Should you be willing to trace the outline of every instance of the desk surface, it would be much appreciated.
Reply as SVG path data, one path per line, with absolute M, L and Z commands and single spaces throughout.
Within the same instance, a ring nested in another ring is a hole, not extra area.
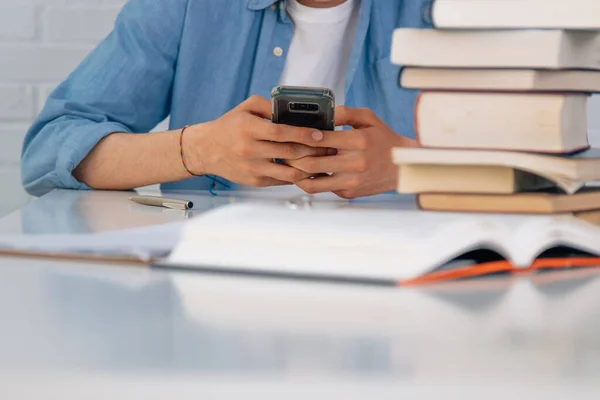
M 16 395 L 5 398 L 47 398 L 50 393 L 66 398 L 90 398 L 89 387 L 114 388 L 136 386 L 152 393 L 170 387 L 170 395 L 202 383 L 236 397 L 258 389 L 290 399 L 290 386 L 306 392 L 306 381 L 321 387 L 350 390 L 350 394 L 364 393 L 411 394 L 440 398 L 450 389 L 464 398 L 481 398 L 481 391 L 471 392 L 482 384 L 490 388 L 483 398 L 501 398 L 510 389 L 522 394 L 525 389 L 537 395 L 547 393 L 548 398 L 596 398 L 600 392 L 600 276 L 590 271 L 577 271 L 528 277 L 499 278 L 442 285 L 416 289 L 401 289 L 233 277 L 57 262 L 39 262 L 2 258 L 0 262 L 0 319 L 2 323 L 0 346 L 0 389 Z
M 265 189 L 236 192 L 218 192 L 214 195 L 206 191 L 173 193 L 163 192 L 164 197 L 179 198 L 193 201 L 195 205 L 193 210 L 186 212 L 136 204 L 127 199 L 136 193 L 130 192 L 84 191 L 56 190 L 31 202 L 22 208 L 0 219 L 0 234 L 52 234 L 93 233 L 155 225 L 187 219 L 219 206 L 240 202 L 284 202 L 302 195 L 300 191 L 286 191 Z M 331 194 L 316 195 L 317 207 L 366 207 L 411 209 L 415 207 L 414 197 L 386 194 L 349 202 Z M 149 192 L 154 195 L 159 193 Z
M 199 398 L 198 393 L 210 393 L 212 398 L 398 398 L 399 394 L 422 398 L 499 398 L 528 394 L 530 398 L 600 398 L 600 274 L 592 270 L 569 271 L 525 277 L 502 277 L 408 289 L 236 277 L 87 264 L 0 258 L 0 391 L 10 398 L 122 398 L 125 390 L 145 398 Z M 167 220 L 162 214 L 123 222 L 123 214 L 113 214 L 128 194 L 56 192 L 31 204 L 20 215 L 20 229 L 31 232 L 47 229 L 25 217 L 33 215 L 54 223 L 54 232 L 98 231 Z M 406 203 L 392 201 L 388 206 L 407 207 Z M 14 214 L 0 224 L 8 229 Z M 218 196 L 205 201 L 221 201 Z

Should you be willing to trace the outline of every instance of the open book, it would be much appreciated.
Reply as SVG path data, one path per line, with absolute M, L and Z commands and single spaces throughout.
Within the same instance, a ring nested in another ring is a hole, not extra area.
M 563 246 L 594 254 L 600 254 L 600 228 L 570 216 L 533 216 L 436 213 L 407 210 L 371 210 L 345 209 L 329 210 L 291 209 L 281 205 L 240 204 L 227 206 L 208 213 L 187 223 L 179 244 L 167 259 L 167 265 L 222 271 L 290 276 L 324 277 L 333 279 L 396 282 L 411 280 L 436 271 L 451 260 L 477 249 L 488 249 L 498 253 L 516 267 L 529 268 L 543 251 L 559 246 Z

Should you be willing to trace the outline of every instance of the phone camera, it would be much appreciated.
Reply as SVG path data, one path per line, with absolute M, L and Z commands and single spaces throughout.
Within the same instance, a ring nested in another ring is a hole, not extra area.
M 289 103 L 289 108 L 291 111 L 302 112 L 318 112 L 319 110 L 319 105 L 315 103 Z

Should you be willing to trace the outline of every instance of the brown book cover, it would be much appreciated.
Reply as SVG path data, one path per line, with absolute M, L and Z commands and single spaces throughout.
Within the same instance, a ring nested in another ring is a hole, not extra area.
M 402 70 L 399 82 L 400 86 L 409 89 L 416 89 L 432 91 L 490 92 L 501 93 L 511 92 L 518 93 L 554 93 L 558 92 L 571 93 L 600 93 L 600 71 L 566 70 L 539 70 L 529 69 L 509 70 L 505 69 L 447 68 L 415 68 L 407 67 Z
M 562 214 L 596 210 L 600 210 L 600 188 L 587 188 L 575 194 L 569 195 L 558 191 L 522 193 L 507 195 L 479 194 L 418 194 L 418 204 L 421 209 L 431 211 L 473 212 L 492 213 L 554 214 Z

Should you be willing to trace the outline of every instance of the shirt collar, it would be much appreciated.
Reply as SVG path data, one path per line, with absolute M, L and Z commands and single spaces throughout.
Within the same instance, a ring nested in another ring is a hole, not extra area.
M 249 9 L 254 10 L 261 10 L 266 8 L 279 1 L 280 0 L 247 0 L 247 4 Z

